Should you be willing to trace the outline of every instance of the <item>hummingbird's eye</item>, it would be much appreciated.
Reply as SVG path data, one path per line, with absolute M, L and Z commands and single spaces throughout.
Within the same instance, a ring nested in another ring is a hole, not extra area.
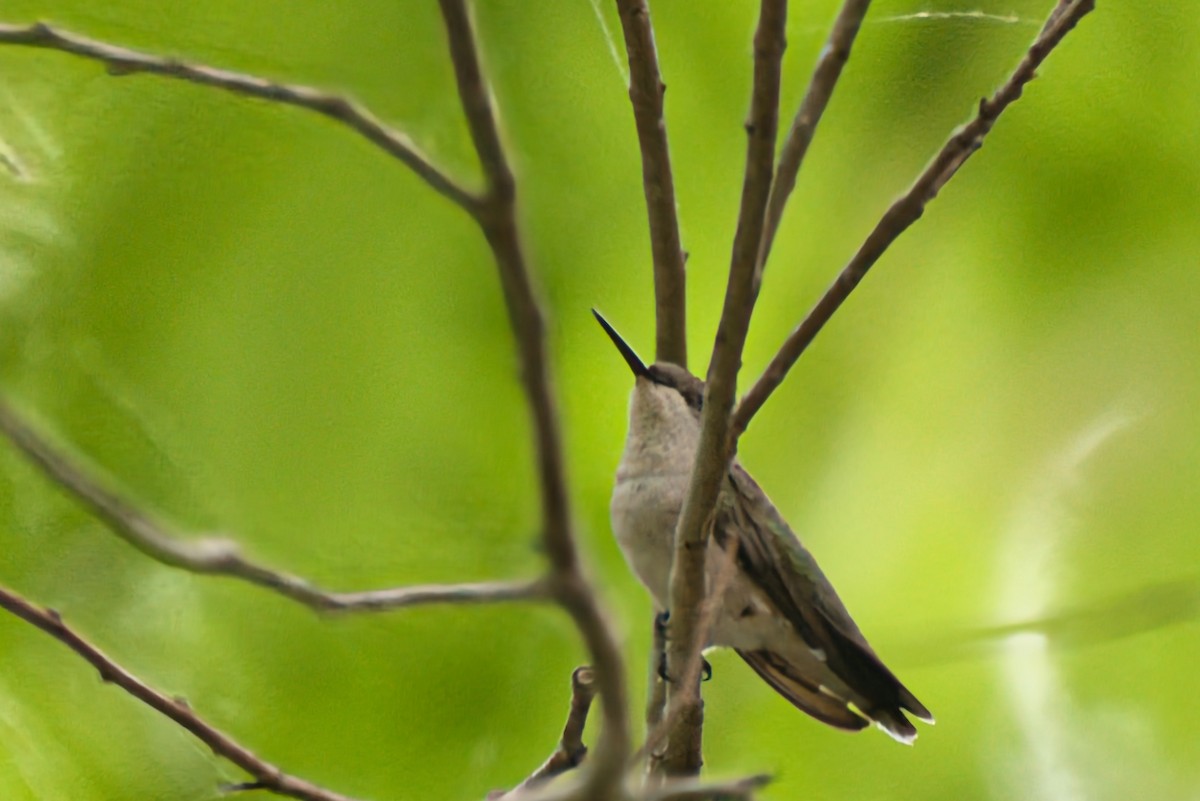
M 675 383 L 671 378 L 660 366 L 656 364 L 648 368 L 646 375 L 650 380 L 659 385 L 679 390 Z

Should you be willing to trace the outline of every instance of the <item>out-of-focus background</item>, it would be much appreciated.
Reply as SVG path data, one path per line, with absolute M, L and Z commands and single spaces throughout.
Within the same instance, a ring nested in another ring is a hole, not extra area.
M 848 737 L 796 713 L 732 655 L 717 654 L 707 694 L 706 765 L 713 776 L 771 770 L 773 799 L 1195 799 L 1200 790 L 1195 658 L 1200 651 L 1200 414 L 1200 158 L 1200 21 L 1186 3 L 1100 2 L 924 217 L 883 259 L 750 428 L 741 456 L 814 552 L 877 649 L 940 719 L 910 750 L 875 732 Z M 191 530 L 231 532 L 254 556 L 337 589 L 534 575 L 540 569 L 528 425 L 494 267 L 467 217 L 350 132 L 314 115 L 156 78 L 107 76 L 99 66 L 57 53 L 2 47 L 0 53 L 0 376 L 5 391 L 144 502 Z M 115 657 L 291 771 L 363 798 L 474 798 L 521 780 L 553 747 L 566 710 L 569 671 L 586 657 L 568 620 L 552 607 L 431 608 L 329 621 L 254 587 L 167 570 L 120 543 L 5 446 L 0 449 L 0 582 L 56 609 Z M 523 221 L 544 296 L 583 554 L 627 645 L 636 714 L 644 688 L 650 608 L 610 537 L 606 504 L 624 433 L 629 373 L 587 311 L 594 304 L 648 357 L 653 337 L 650 267 L 636 140 L 622 75 L 623 45 L 611 2 L 475 3 L 481 36 L 520 177 Z M 745 357 L 744 389 L 884 210 L 977 102 L 1007 75 L 1038 30 L 1052 0 L 877 0 L 809 157 L 768 272 Z M 291 3 L 7 0 L 5 21 L 44 19 L 117 43 L 354 94 L 465 181 L 477 176 L 433 2 Z M 10 617 L 0 617 L 0 798 L 209 799 L 238 774 L 174 726 L 110 687 L 60 645 Z M 719 311 L 740 189 L 755 3 L 653 2 L 688 265 L 692 369 L 703 371 Z M 795 3 L 789 20 L 784 116 L 795 109 L 837 3 Z

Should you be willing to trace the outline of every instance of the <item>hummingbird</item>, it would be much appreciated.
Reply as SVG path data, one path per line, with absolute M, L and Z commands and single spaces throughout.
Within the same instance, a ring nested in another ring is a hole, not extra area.
M 731 647 L 775 691 L 808 715 L 832 727 L 856 732 L 873 724 L 901 743 L 912 744 L 918 732 L 905 713 L 932 724 L 933 715 L 888 669 L 868 643 L 823 572 L 761 488 L 735 458 L 723 480 L 708 545 L 706 576 L 708 587 L 723 586 L 723 596 L 716 600 L 705 647 Z M 669 575 L 673 559 L 675 530 L 689 484 L 698 443 L 705 382 L 675 364 L 660 362 L 647 367 L 614 329 L 594 308 L 593 313 L 636 377 L 629 410 L 629 431 L 618 468 L 610 507 L 613 532 L 630 568 L 650 593 L 659 612 L 669 614 Z M 716 577 L 728 560 L 726 548 L 735 548 L 732 576 L 719 585 Z

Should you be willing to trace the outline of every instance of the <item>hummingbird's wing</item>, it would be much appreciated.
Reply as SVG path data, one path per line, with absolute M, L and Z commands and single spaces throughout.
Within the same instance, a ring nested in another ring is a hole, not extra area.
M 833 727 L 848 730 L 859 730 L 869 725 L 870 721 L 852 711 L 844 701 L 821 692 L 818 685 L 805 677 L 786 660 L 777 654 L 768 650 L 749 651 L 738 649 L 737 653 L 773 688 L 799 709 L 816 719 Z
M 738 560 L 745 573 L 760 586 L 774 606 L 788 619 L 805 643 L 852 692 L 851 699 L 863 714 L 881 725 L 899 739 L 910 741 L 917 733 L 901 710 L 907 710 L 922 719 L 932 722 L 932 715 L 877 657 L 812 556 L 806 550 L 761 489 L 740 465 L 735 464 L 728 475 L 731 491 L 723 493 L 713 533 L 722 547 L 735 532 L 738 538 Z M 810 698 L 794 690 L 795 676 L 790 684 L 792 692 L 781 690 L 779 677 L 787 673 L 758 658 L 759 665 L 747 654 L 741 654 L 757 672 L 798 707 L 824 721 L 827 707 L 797 702 Z

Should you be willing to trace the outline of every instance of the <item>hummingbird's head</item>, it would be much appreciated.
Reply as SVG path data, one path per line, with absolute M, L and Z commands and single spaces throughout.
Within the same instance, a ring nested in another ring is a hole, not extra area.
M 631 402 L 631 436 L 654 438 L 661 437 L 676 441 L 693 439 L 698 428 L 704 393 L 704 382 L 683 368 L 671 363 L 659 362 L 647 367 L 630 347 L 601 315 L 593 309 L 593 314 L 614 343 L 635 376 L 635 386 Z

